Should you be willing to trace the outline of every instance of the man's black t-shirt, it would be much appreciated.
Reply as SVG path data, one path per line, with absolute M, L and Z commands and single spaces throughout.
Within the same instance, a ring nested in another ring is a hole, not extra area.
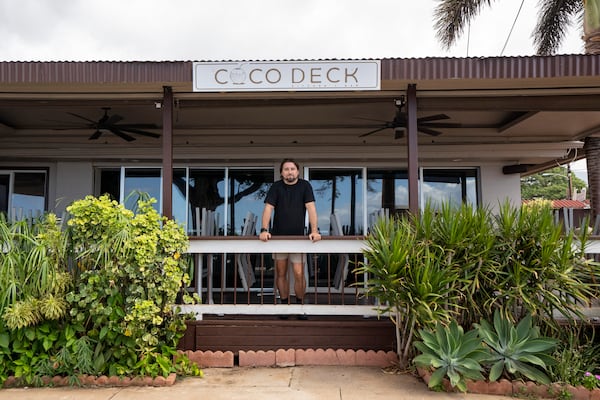
M 273 224 L 271 232 L 274 235 L 304 235 L 306 203 L 315 201 L 313 191 L 309 182 L 300 178 L 295 184 L 291 185 L 287 184 L 282 180 L 274 182 L 269 190 L 264 202 L 274 206 L 274 211 Z

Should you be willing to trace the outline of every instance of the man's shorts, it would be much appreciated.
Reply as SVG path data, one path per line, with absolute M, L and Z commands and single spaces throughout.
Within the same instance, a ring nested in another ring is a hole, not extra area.
M 298 263 L 302 263 L 303 259 L 303 254 L 301 253 L 273 253 L 272 255 L 274 260 L 282 260 L 289 259 L 292 263 L 296 264 Z

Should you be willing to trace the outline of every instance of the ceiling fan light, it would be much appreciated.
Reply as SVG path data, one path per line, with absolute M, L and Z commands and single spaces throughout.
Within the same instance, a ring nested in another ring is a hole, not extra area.
M 405 132 L 405 128 L 403 127 L 398 127 L 394 128 L 394 137 L 395 139 L 399 139 L 403 137 L 404 137 Z

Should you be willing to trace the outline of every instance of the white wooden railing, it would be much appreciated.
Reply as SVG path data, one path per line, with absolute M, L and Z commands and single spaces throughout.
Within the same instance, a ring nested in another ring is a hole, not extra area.
M 204 294 L 203 298 L 207 300 L 204 304 L 182 306 L 182 312 L 195 314 L 198 319 L 202 319 L 203 314 L 230 315 L 267 315 L 290 314 L 327 315 L 357 315 L 367 317 L 380 315 L 380 311 L 374 302 L 367 304 L 332 304 L 328 303 L 318 304 L 276 304 L 273 296 L 275 295 L 273 287 L 265 287 L 259 283 L 257 287 L 238 287 L 228 290 L 244 292 L 259 291 L 264 294 L 271 296 L 271 300 L 256 304 L 233 302 L 216 304 L 213 300 L 213 296 L 216 291 L 223 290 L 223 287 L 213 289 L 210 277 L 215 267 L 212 263 L 212 254 L 234 255 L 236 260 L 243 255 L 252 254 L 262 254 L 268 258 L 274 252 L 321 254 L 360 254 L 366 247 L 364 239 L 360 237 L 324 237 L 321 241 L 313 243 L 306 239 L 294 238 L 274 238 L 267 242 L 262 242 L 255 237 L 205 237 L 201 238 L 191 238 L 188 252 L 197 256 L 196 285 L 194 289 L 197 293 Z M 360 296 L 363 290 L 356 284 L 351 289 L 343 284 L 338 288 L 309 286 L 306 297 L 313 293 L 326 291 L 337 295 L 354 291 Z M 586 245 L 586 254 L 600 254 L 600 237 L 594 237 Z M 588 314 L 591 319 L 600 317 L 597 307 L 583 311 Z M 202 287 L 202 276 L 209 276 L 207 288 Z M 238 265 L 223 266 L 219 267 L 234 269 L 229 273 L 234 273 Z M 202 256 L 208 260 L 205 264 Z
M 191 238 L 188 252 L 196 255 L 196 292 L 204 295 L 204 304 L 182 306 L 182 312 L 194 312 L 199 320 L 203 314 L 215 314 L 219 315 L 236 314 L 256 315 L 283 314 L 332 315 L 358 315 L 367 317 L 379 315 L 375 304 L 332 304 L 328 302 L 321 304 L 277 304 L 274 300 L 275 293 L 273 287 L 264 287 L 261 282 L 251 288 L 242 284 L 232 291 L 247 292 L 255 291 L 257 295 L 271 295 L 270 301 L 265 301 L 260 304 L 241 304 L 235 301 L 231 304 L 214 304 L 213 295 L 224 288 L 212 288 L 210 278 L 215 268 L 229 268 L 229 273 L 235 273 L 239 266 L 238 258 L 248 254 L 261 254 L 269 258 L 273 252 L 286 253 L 357 255 L 361 254 L 365 246 L 365 241 L 359 237 L 324 237 L 322 241 L 314 242 L 304 238 L 290 237 L 273 238 L 267 242 L 262 242 L 256 237 L 204 237 L 200 238 Z M 340 295 L 355 293 L 357 297 L 362 295 L 362 289 L 357 284 L 350 288 L 344 285 L 343 280 L 339 287 L 318 287 L 309 281 L 305 298 L 310 298 L 313 293 Z M 227 255 L 234 255 L 236 262 L 232 265 L 215 266 L 212 262 L 214 254 Z M 335 273 L 344 275 L 352 272 L 353 266 L 343 265 L 336 265 L 334 269 L 347 268 Z M 207 287 L 202 287 L 202 276 L 207 277 Z M 243 281 L 243 268 L 237 278 Z

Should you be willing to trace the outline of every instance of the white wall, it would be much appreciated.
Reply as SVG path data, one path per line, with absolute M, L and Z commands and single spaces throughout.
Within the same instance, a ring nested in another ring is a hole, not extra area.
M 482 204 L 484 207 L 488 207 L 494 212 L 498 211 L 501 204 L 508 200 L 514 207 L 520 207 L 521 203 L 520 178 L 520 174 L 511 174 L 507 175 L 503 174 L 502 169 L 503 165 L 496 164 L 490 165 L 482 165 L 480 168 L 481 177 L 480 184 L 481 182 Z
M 93 173 L 94 171 L 91 163 L 85 162 L 58 162 L 56 165 L 55 196 L 50 198 L 51 200 L 49 205 L 52 210 L 52 199 L 54 198 L 55 213 L 59 215 L 64 211 L 66 207 L 74 201 L 85 197 L 86 195 L 93 194 L 93 184 L 94 178 Z

